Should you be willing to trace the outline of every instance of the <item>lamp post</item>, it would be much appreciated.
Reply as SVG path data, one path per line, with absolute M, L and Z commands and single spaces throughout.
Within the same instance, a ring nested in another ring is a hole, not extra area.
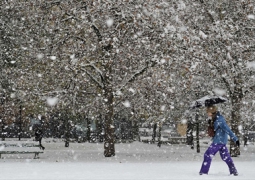
M 198 110 L 196 110 L 195 120 L 196 122 L 196 135 L 197 149 L 197 153 L 200 153 L 200 149 L 199 136 L 199 128 L 200 130 L 199 125 L 200 123 L 198 119 Z
M 16 104 L 19 104 L 19 113 L 17 121 L 19 122 L 17 122 L 18 126 L 18 137 L 19 141 L 21 140 L 22 132 L 22 101 L 24 98 L 24 92 L 20 91 L 16 93 L 17 97 L 17 101 L 18 103 Z
M 5 111 L 4 107 L 5 101 L 5 95 L 3 92 L 1 100 L 2 111 L 2 115 L 0 116 L 1 128 L 2 132 L 1 130 L 1 137 L 3 142 L 5 139 L 5 135 L 4 131 L 5 127 L 5 123 L 4 119 L 5 117 L 4 113 Z
M 21 135 L 22 131 L 21 133 L 22 127 L 22 106 L 20 103 L 19 116 L 19 126 L 18 131 L 19 129 L 18 134 L 19 140 L 21 140 Z
M 199 136 L 199 129 L 200 131 L 199 124 L 200 124 L 199 119 L 199 110 L 200 109 L 196 108 L 195 116 L 196 130 L 196 137 L 197 149 L 197 153 L 200 153 L 200 149 Z M 198 100 L 199 97 L 199 92 L 200 86 L 198 85 L 195 89 L 195 95 Z
M 1 136 L 3 142 L 4 140 L 5 142 L 5 135 L 4 131 L 5 127 L 4 121 L 0 119 L 1 123 L 2 123 L 1 128 L 2 132 L 1 133 L 2 138 Z

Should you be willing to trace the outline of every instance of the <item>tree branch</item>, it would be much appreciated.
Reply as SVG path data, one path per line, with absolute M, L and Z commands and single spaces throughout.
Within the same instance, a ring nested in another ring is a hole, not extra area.
M 149 68 L 154 67 L 157 63 L 154 61 L 152 61 L 152 63 L 149 67 L 149 62 L 145 62 L 148 64 L 146 66 L 139 70 L 129 78 L 130 79 L 126 81 L 121 87 L 118 91 L 121 91 L 126 85 L 127 84 L 133 82 L 137 77 L 141 75 Z
M 211 20 L 212 23 L 216 22 L 215 21 L 212 15 L 208 10 L 207 6 L 204 2 L 203 0 L 200 0 L 200 2 L 205 8 L 205 10 Z
M 92 28 L 95 32 L 98 38 L 98 41 L 101 42 L 102 40 L 102 36 L 98 28 L 93 24 L 91 27 L 92 27 Z
M 90 73 L 84 68 L 81 68 L 81 70 L 83 70 L 95 83 L 99 86 L 101 87 L 99 88 L 104 88 L 104 84 L 102 83 L 104 80 L 103 76 L 102 71 L 97 68 L 97 67 L 92 64 L 87 64 L 82 66 L 87 66 L 88 67 L 89 66 L 95 69 L 96 71 L 97 72 L 98 72 L 102 82 L 100 82 Z
M 244 53 L 251 52 L 255 52 L 255 46 L 252 46 L 247 49 L 241 52 Z
M 250 92 L 250 91 L 255 92 L 255 85 L 254 85 L 250 87 L 249 88 L 249 89 L 244 92 L 244 96 L 246 96 L 246 94 Z
M 222 76 L 222 79 L 226 86 L 230 94 L 232 94 L 231 88 L 229 83 L 224 76 L 223 78 Z
M 90 73 L 85 69 L 83 68 L 80 69 L 83 70 L 92 80 L 94 82 L 101 88 L 104 88 L 104 84 L 100 82 Z

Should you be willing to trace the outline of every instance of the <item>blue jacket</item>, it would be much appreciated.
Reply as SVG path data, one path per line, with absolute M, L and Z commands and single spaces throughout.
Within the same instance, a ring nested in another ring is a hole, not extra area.
M 228 140 L 228 134 L 232 140 L 236 142 L 238 139 L 234 133 L 231 130 L 227 124 L 225 118 L 218 112 L 217 111 L 216 118 L 216 119 L 214 123 L 215 136 L 213 138 L 213 143 L 216 144 L 227 144 Z

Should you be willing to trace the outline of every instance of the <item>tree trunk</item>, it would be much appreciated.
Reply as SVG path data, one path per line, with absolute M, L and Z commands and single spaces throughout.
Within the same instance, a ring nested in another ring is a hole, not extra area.
M 194 149 L 193 133 L 193 129 L 194 123 L 193 123 L 191 118 L 190 118 L 187 125 L 187 129 L 186 134 L 187 141 L 186 144 L 191 146 L 191 149 Z
M 87 126 L 87 141 L 90 142 L 91 142 L 91 123 L 88 117 L 86 118 Z
M 161 136 L 162 124 L 160 122 L 159 126 L 159 130 L 158 139 L 158 147 L 161 147 L 162 141 L 161 140 Z
M 231 118 L 232 116 L 231 123 L 231 128 L 235 135 L 239 138 L 240 136 L 238 128 L 239 124 L 241 120 L 240 111 L 241 106 L 242 94 L 241 88 L 237 87 L 235 87 L 234 92 L 232 96 L 232 107 Z M 236 156 L 240 155 L 240 148 L 234 143 L 236 142 L 231 141 L 230 146 L 230 155 L 233 157 L 238 157 Z
M 233 108 L 231 114 L 232 118 L 231 121 L 231 128 L 235 135 L 239 138 L 239 132 L 238 128 L 240 117 L 240 107 L 239 103 L 235 103 L 234 105 L 233 103 Z M 238 157 L 236 156 L 240 155 L 240 148 L 238 148 L 238 147 L 231 139 L 230 146 L 230 155 L 233 157 Z
M 152 139 L 152 143 L 155 143 L 156 134 L 157 124 L 156 122 L 153 126 L 153 130 Z
M 113 95 L 112 88 L 109 86 L 105 88 L 105 97 L 107 101 L 106 104 L 105 124 L 105 134 L 104 151 L 104 156 L 107 157 L 115 156 L 115 152 L 114 137 L 114 132 L 113 117 Z

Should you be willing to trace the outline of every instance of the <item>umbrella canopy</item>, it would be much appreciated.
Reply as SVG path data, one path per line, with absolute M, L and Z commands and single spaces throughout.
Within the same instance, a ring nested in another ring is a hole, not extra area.
M 191 106 L 189 107 L 192 109 L 202 107 L 202 106 L 205 107 L 211 106 L 215 104 L 226 102 L 227 100 L 226 98 L 219 96 L 210 96 L 208 95 L 204 97 L 192 102 Z

